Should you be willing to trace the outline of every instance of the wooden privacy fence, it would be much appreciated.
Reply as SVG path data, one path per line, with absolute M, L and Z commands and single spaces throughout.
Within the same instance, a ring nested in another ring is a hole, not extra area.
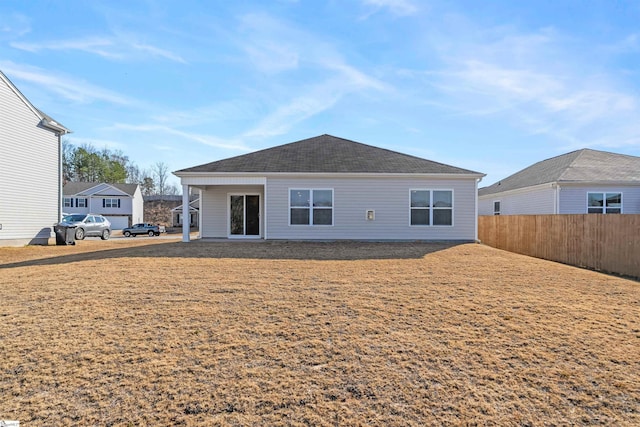
M 478 220 L 478 232 L 481 242 L 493 247 L 517 253 L 606 272 L 640 278 L 640 215 L 586 214 L 584 215 L 526 215 L 480 216 Z

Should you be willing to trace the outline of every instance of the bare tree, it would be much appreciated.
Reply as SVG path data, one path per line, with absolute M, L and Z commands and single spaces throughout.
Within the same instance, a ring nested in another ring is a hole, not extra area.
M 166 192 L 167 181 L 169 173 L 169 168 L 167 164 L 163 162 L 156 162 L 151 168 L 155 183 L 157 192 L 161 196 L 165 196 Z

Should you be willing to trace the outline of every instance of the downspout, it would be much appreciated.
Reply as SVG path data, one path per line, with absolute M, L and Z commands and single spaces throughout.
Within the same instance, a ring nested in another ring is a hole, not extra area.
M 476 243 L 480 243 L 479 239 L 478 238 L 478 184 L 481 178 L 479 180 L 478 177 L 475 181 L 475 217 L 474 215 L 475 222 L 474 229 L 475 238 Z
M 556 189 L 555 208 L 555 214 L 560 214 L 559 207 L 560 209 L 560 192 L 561 188 L 560 185 L 556 183 Z
M 61 133 L 56 133 L 58 141 L 58 179 L 59 183 L 58 190 L 58 222 L 62 221 L 63 193 L 63 169 L 62 150 Z
M 263 191 L 264 195 L 263 198 L 264 210 L 263 219 L 262 217 L 264 230 L 263 235 L 264 233 L 263 239 L 266 240 L 268 239 L 267 234 L 267 178 L 265 178 L 265 182 L 263 187 Z

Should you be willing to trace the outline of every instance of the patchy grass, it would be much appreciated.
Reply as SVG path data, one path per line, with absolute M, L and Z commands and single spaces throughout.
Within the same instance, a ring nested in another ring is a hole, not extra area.
M 415 425 L 443 424 L 486 425 L 640 425 L 640 283 L 472 244 L 452 246 L 408 243 L 179 242 L 155 239 L 114 239 L 106 242 L 86 240 L 73 247 L 0 248 L 0 419 L 16 419 L 29 426 L 70 425 Z

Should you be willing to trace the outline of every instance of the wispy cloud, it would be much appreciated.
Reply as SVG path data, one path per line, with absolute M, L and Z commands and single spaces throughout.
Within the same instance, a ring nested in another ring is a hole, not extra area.
M 293 126 L 332 108 L 347 94 L 365 93 L 389 90 L 390 86 L 349 63 L 331 43 L 290 23 L 262 14 L 253 14 L 241 17 L 241 25 L 243 38 L 241 43 L 251 62 L 258 70 L 273 73 L 296 71 L 296 76 L 288 74 L 283 77 L 284 82 L 274 84 L 278 91 L 284 85 L 288 88 L 287 93 L 276 95 L 279 103 L 274 105 L 269 113 L 254 127 L 242 134 L 247 137 L 269 137 L 287 133 Z
M 219 138 L 214 136 L 184 131 L 171 127 L 165 125 L 153 124 L 133 125 L 121 123 L 116 123 L 113 128 L 134 132 L 153 133 L 176 136 L 191 141 L 216 148 L 247 152 L 251 150 L 239 139 L 227 139 Z
M 123 59 L 123 54 L 113 51 L 114 43 L 111 39 L 104 37 L 88 37 L 86 38 L 71 40 L 62 40 L 39 43 L 17 42 L 10 43 L 10 46 L 18 49 L 35 53 L 44 50 L 51 50 L 62 51 L 77 50 L 97 55 L 105 58 L 118 59 Z
M 640 144 L 640 127 L 628 123 L 640 123 L 640 99 L 613 75 L 607 75 L 606 69 L 585 63 L 571 51 L 575 46 L 553 30 L 543 29 L 536 33 L 520 34 L 511 29 L 501 28 L 481 33 L 475 41 L 465 40 L 447 41 L 447 48 L 441 51 L 442 69 L 430 71 L 424 75 L 425 82 L 436 89 L 442 104 L 458 114 L 499 119 L 523 129 L 532 134 L 543 134 L 562 143 L 563 148 L 577 148 L 602 145 L 608 140 L 608 145 L 623 144 Z
M 374 9 L 368 16 L 382 9 L 387 9 L 395 15 L 402 16 L 412 15 L 416 13 L 419 9 L 417 5 L 413 2 L 409 0 L 362 0 L 363 4 L 370 7 L 373 7 Z
M 293 126 L 330 108 L 336 104 L 343 94 L 340 85 L 326 84 L 314 88 L 303 95 L 297 96 L 292 99 L 285 104 L 279 106 L 271 113 L 261 120 L 257 126 L 245 132 L 244 137 L 253 137 L 266 138 L 286 134 Z
M 6 14 L 0 15 L 0 36 L 4 36 L 15 37 L 23 36 L 31 31 L 31 26 L 30 21 L 28 17 L 22 14 L 14 13 Z
M 91 103 L 97 101 L 102 101 L 119 105 L 135 105 L 139 103 L 131 98 L 72 77 L 57 75 L 53 72 L 30 66 L 16 64 L 9 61 L 0 61 L 0 68 L 13 80 L 15 79 L 37 85 L 43 90 L 77 103 Z
M 145 54 L 151 57 L 157 57 L 180 63 L 187 63 L 181 56 L 166 49 L 160 48 L 147 43 L 140 42 L 135 35 L 129 34 L 119 34 L 114 36 L 90 36 L 74 39 L 66 39 L 41 42 L 11 42 L 10 46 L 14 48 L 35 53 L 46 50 L 61 51 L 80 51 L 99 56 L 106 59 L 117 60 L 124 60 L 139 59 L 141 54 Z

